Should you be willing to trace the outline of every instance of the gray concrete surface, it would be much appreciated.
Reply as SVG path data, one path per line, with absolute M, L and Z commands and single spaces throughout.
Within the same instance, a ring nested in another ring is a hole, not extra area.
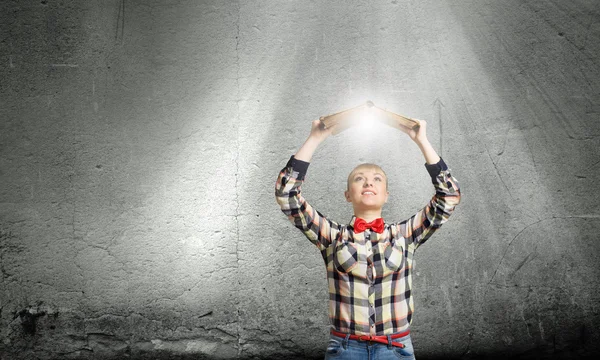
M 307 137 L 311 120 L 370 100 L 393 111 L 429 121 L 429 137 L 460 183 L 464 198 L 449 222 L 417 252 L 414 282 L 416 310 L 412 328 L 417 358 L 583 358 L 600 353 L 599 205 L 600 67 L 600 2 L 592 0 L 426 1 L 109 1 L 87 2 L 47 1 L 1 1 L 0 88 L 0 359 L 121 359 L 126 358 L 295 359 L 323 358 L 328 330 L 325 271 L 317 249 L 292 228 L 275 203 L 273 192 L 276 174 Z M 418 148 L 403 134 L 378 125 L 372 130 L 351 129 L 327 141 L 314 157 L 304 189 L 306 198 L 324 214 L 343 223 L 352 213 L 342 194 L 346 175 L 360 161 L 380 162 L 390 178 L 391 199 L 384 213 L 388 220 L 402 220 L 424 205 L 433 193 Z

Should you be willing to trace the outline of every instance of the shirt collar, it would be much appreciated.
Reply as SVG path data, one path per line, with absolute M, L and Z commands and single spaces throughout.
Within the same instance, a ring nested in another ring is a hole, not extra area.
M 349 227 L 350 225 L 354 230 L 354 224 L 357 218 L 355 215 L 353 215 L 349 223 Z

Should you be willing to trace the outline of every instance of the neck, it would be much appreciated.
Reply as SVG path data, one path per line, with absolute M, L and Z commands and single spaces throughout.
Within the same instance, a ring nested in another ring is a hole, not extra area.
M 355 216 L 363 219 L 367 222 L 370 222 L 378 218 L 382 217 L 381 215 L 382 211 L 381 209 L 373 210 L 359 210 L 355 209 L 354 214 Z

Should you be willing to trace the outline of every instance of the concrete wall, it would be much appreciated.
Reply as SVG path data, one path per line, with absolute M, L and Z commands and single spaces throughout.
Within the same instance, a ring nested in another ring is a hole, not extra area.
M 416 310 L 412 330 L 418 358 L 471 358 L 496 356 L 581 358 L 600 352 L 599 206 L 600 66 L 600 7 L 597 1 L 343 1 L 45 1 L 1 1 L 0 82 L 0 359 L 245 358 L 323 358 L 328 333 L 325 272 L 318 250 L 292 227 L 275 203 L 273 192 L 277 173 L 308 135 L 311 120 L 371 100 L 381 107 L 429 121 L 428 137 L 459 180 L 464 198 L 449 222 L 417 252 L 414 281 Z M 381 125 L 369 130 L 351 129 L 325 142 L 313 160 L 304 189 L 306 198 L 323 213 L 343 223 L 350 219 L 351 209 L 342 196 L 347 172 L 360 161 L 380 162 L 390 178 L 391 199 L 383 215 L 393 221 L 402 220 L 423 206 L 433 193 L 419 150 L 404 134 Z

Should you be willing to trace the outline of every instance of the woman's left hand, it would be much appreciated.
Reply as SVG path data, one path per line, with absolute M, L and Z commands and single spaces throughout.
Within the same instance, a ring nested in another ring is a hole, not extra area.
M 418 121 L 419 125 L 411 129 L 406 132 L 412 140 L 418 144 L 427 141 L 426 131 L 426 127 L 427 123 L 425 120 L 415 120 Z

